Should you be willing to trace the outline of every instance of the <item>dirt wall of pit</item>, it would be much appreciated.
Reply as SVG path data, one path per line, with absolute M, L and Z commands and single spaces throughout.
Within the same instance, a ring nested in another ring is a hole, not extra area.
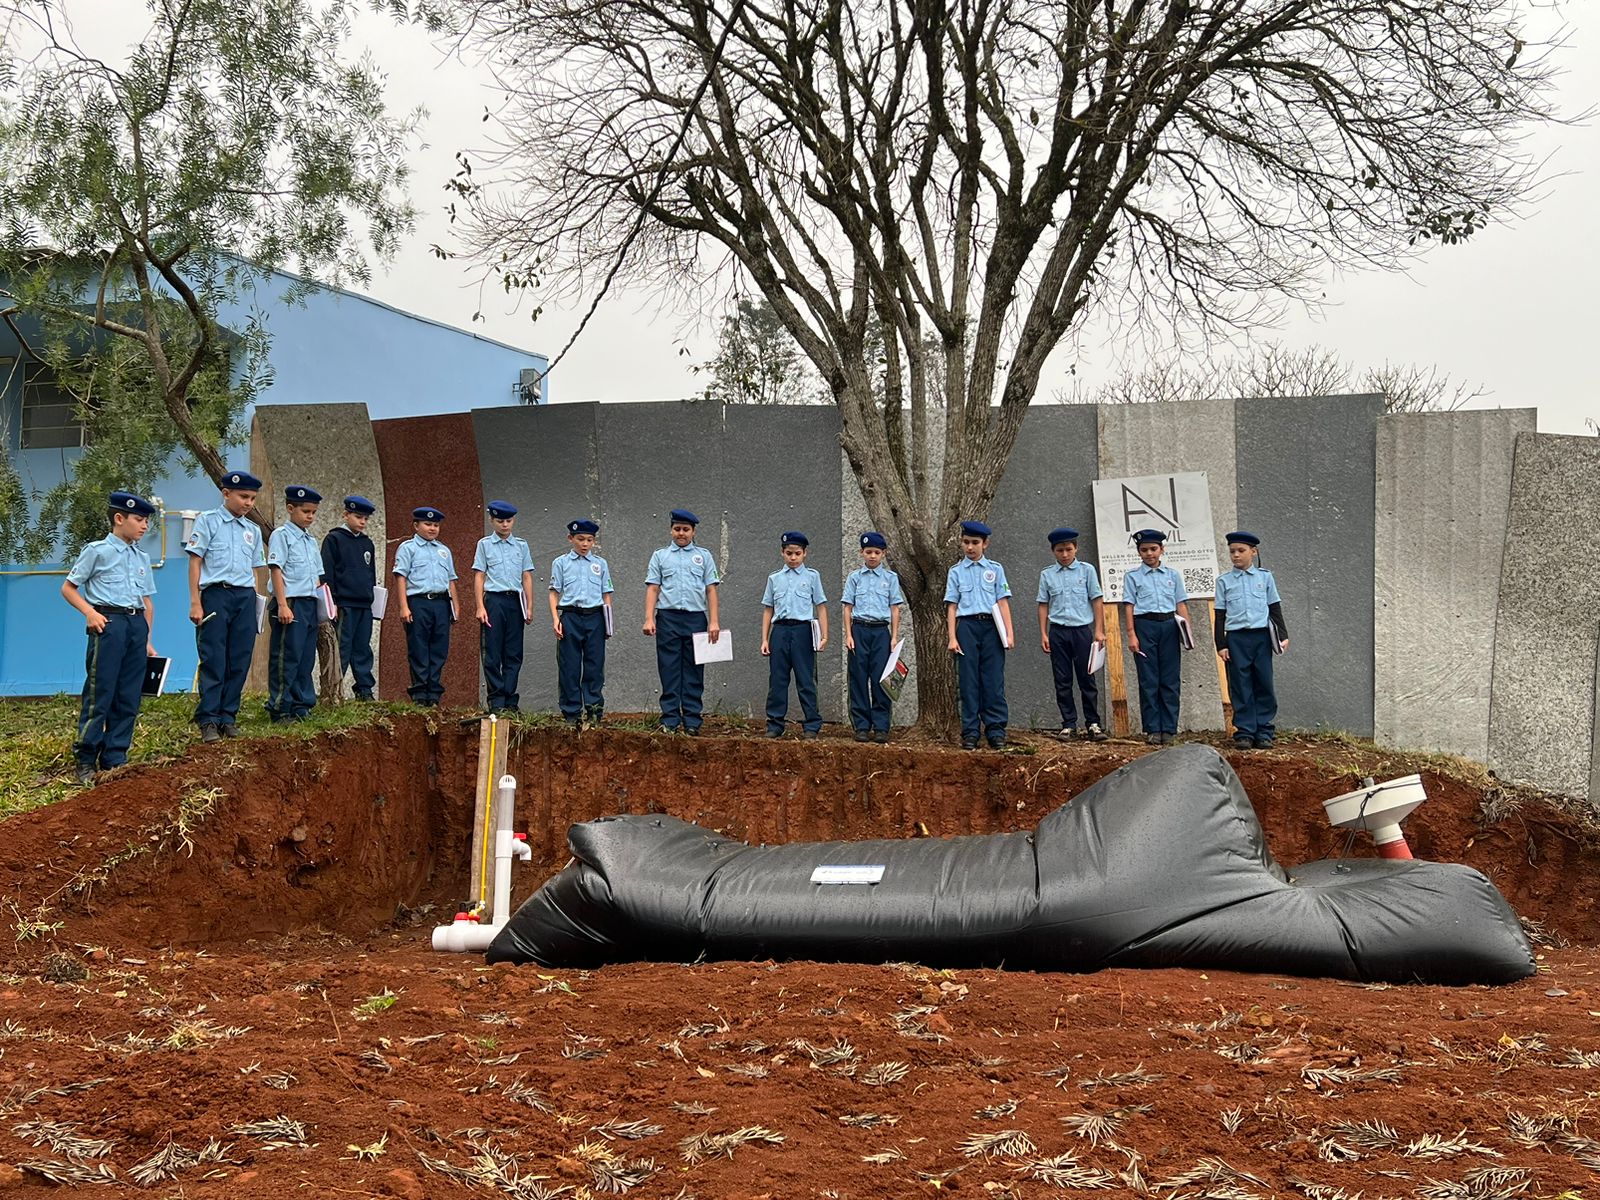
M 477 754 L 477 724 L 403 716 L 389 725 L 298 739 L 198 746 L 180 763 L 129 770 L 70 800 L 6 822 L 0 858 L 0 893 L 20 910 L 66 921 L 72 940 L 151 946 L 227 944 L 317 929 L 360 938 L 385 927 L 422 928 L 448 916 L 465 892 Z M 751 842 L 949 836 L 1033 828 L 1043 816 L 1143 750 L 1129 745 L 1040 747 L 1036 754 L 966 754 L 940 748 L 862 746 L 852 742 L 776 743 L 749 737 L 666 738 L 613 729 L 583 733 L 517 726 L 507 764 L 520 783 L 516 828 L 527 831 L 534 861 L 515 870 L 518 903 L 568 860 L 567 830 L 573 823 L 620 812 L 665 811 Z M 1511 807 L 1503 794 L 1425 772 L 1430 801 L 1407 822 L 1407 836 L 1418 857 L 1468 863 L 1491 877 L 1519 911 L 1582 943 L 1600 940 L 1592 897 L 1570 884 L 1600 869 L 1600 847 L 1565 813 L 1532 800 Z M 1342 852 L 1347 838 L 1326 826 L 1319 801 L 1358 784 L 1351 771 L 1290 753 L 1233 758 L 1278 860 L 1291 865 Z M 1373 852 L 1363 836 L 1349 848 L 1357 856 Z

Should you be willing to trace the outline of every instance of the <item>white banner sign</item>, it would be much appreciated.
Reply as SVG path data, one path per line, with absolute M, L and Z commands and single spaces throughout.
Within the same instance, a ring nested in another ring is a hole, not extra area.
M 1122 602 L 1124 574 L 1142 564 L 1130 534 L 1141 529 L 1159 529 L 1167 535 L 1163 564 L 1181 572 L 1189 597 L 1214 597 L 1218 566 L 1207 476 L 1204 472 L 1188 472 L 1136 478 L 1095 480 L 1092 485 L 1100 570 L 1105 602 Z

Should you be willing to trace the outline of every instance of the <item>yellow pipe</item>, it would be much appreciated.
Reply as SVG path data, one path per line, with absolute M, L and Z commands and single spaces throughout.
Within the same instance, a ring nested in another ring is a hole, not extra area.
M 492 837 L 494 832 L 497 776 L 495 770 L 498 722 L 496 718 L 490 717 L 489 761 L 486 773 L 486 793 L 484 809 L 484 825 L 482 837 L 482 861 L 480 865 L 480 885 L 478 904 L 480 911 L 487 902 L 487 896 Z

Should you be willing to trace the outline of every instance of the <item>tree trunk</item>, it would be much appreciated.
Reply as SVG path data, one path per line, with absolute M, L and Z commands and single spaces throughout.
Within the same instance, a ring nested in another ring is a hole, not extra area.
M 945 606 L 941 590 L 922 585 L 908 590 L 908 601 L 913 623 L 913 639 L 916 652 L 916 683 L 919 715 L 917 725 L 924 734 L 942 738 L 952 738 L 958 729 L 959 713 L 956 674 L 948 645 Z
M 319 622 L 317 639 L 318 673 L 317 695 L 320 703 L 335 704 L 342 700 L 342 674 L 339 663 L 337 625 L 333 622 Z

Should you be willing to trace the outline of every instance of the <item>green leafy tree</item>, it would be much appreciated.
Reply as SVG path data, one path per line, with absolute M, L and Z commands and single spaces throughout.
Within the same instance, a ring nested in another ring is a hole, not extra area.
M 403 162 L 421 114 L 393 118 L 384 107 L 382 80 L 370 61 L 344 58 L 354 5 L 346 0 L 149 0 L 150 29 L 122 62 L 104 61 L 79 46 L 62 0 L 13 0 L 0 11 L 0 313 L 22 345 L 22 358 L 48 366 L 75 401 L 88 441 L 68 480 L 42 497 L 30 529 L 16 513 L 21 491 L 0 482 L 0 529 L 12 551 L 37 560 L 103 533 L 104 492 L 115 486 L 149 491 L 177 452 L 188 468 L 220 479 L 225 445 L 242 440 L 245 407 L 270 380 L 267 333 L 256 316 L 224 330 L 218 316 L 279 267 L 310 279 L 363 282 L 369 277 L 367 254 L 388 257 L 413 222 Z M 291 285 L 287 299 L 303 298 L 312 282 Z
M 721 323 L 716 356 L 694 370 L 711 375 L 704 394 L 706 398 L 731 403 L 776 404 L 785 403 L 805 403 L 827 398 L 809 362 L 802 357 L 792 336 L 773 310 L 764 300 L 739 297 Z
M 1520 30 L 1513 0 L 786 0 L 458 0 L 466 51 L 483 56 L 504 91 L 495 150 L 463 165 L 465 246 L 511 287 L 589 299 L 615 279 L 692 303 L 732 270 L 769 304 L 823 380 L 841 415 L 841 440 L 876 525 L 888 534 L 913 613 L 923 720 L 947 726 L 956 710 L 941 607 L 960 519 L 986 516 L 1051 351 L 1090 312 L 1241 327 L 1317 293 L 1328 271 L 1341 266 L 1401 266 L 1428 244 L 1459 243 L 1512 210 L 1534 179 L 1517 139 L 1548 112 L 1551 66 Z M 883 330 L 881 378 L 871 340 Z

